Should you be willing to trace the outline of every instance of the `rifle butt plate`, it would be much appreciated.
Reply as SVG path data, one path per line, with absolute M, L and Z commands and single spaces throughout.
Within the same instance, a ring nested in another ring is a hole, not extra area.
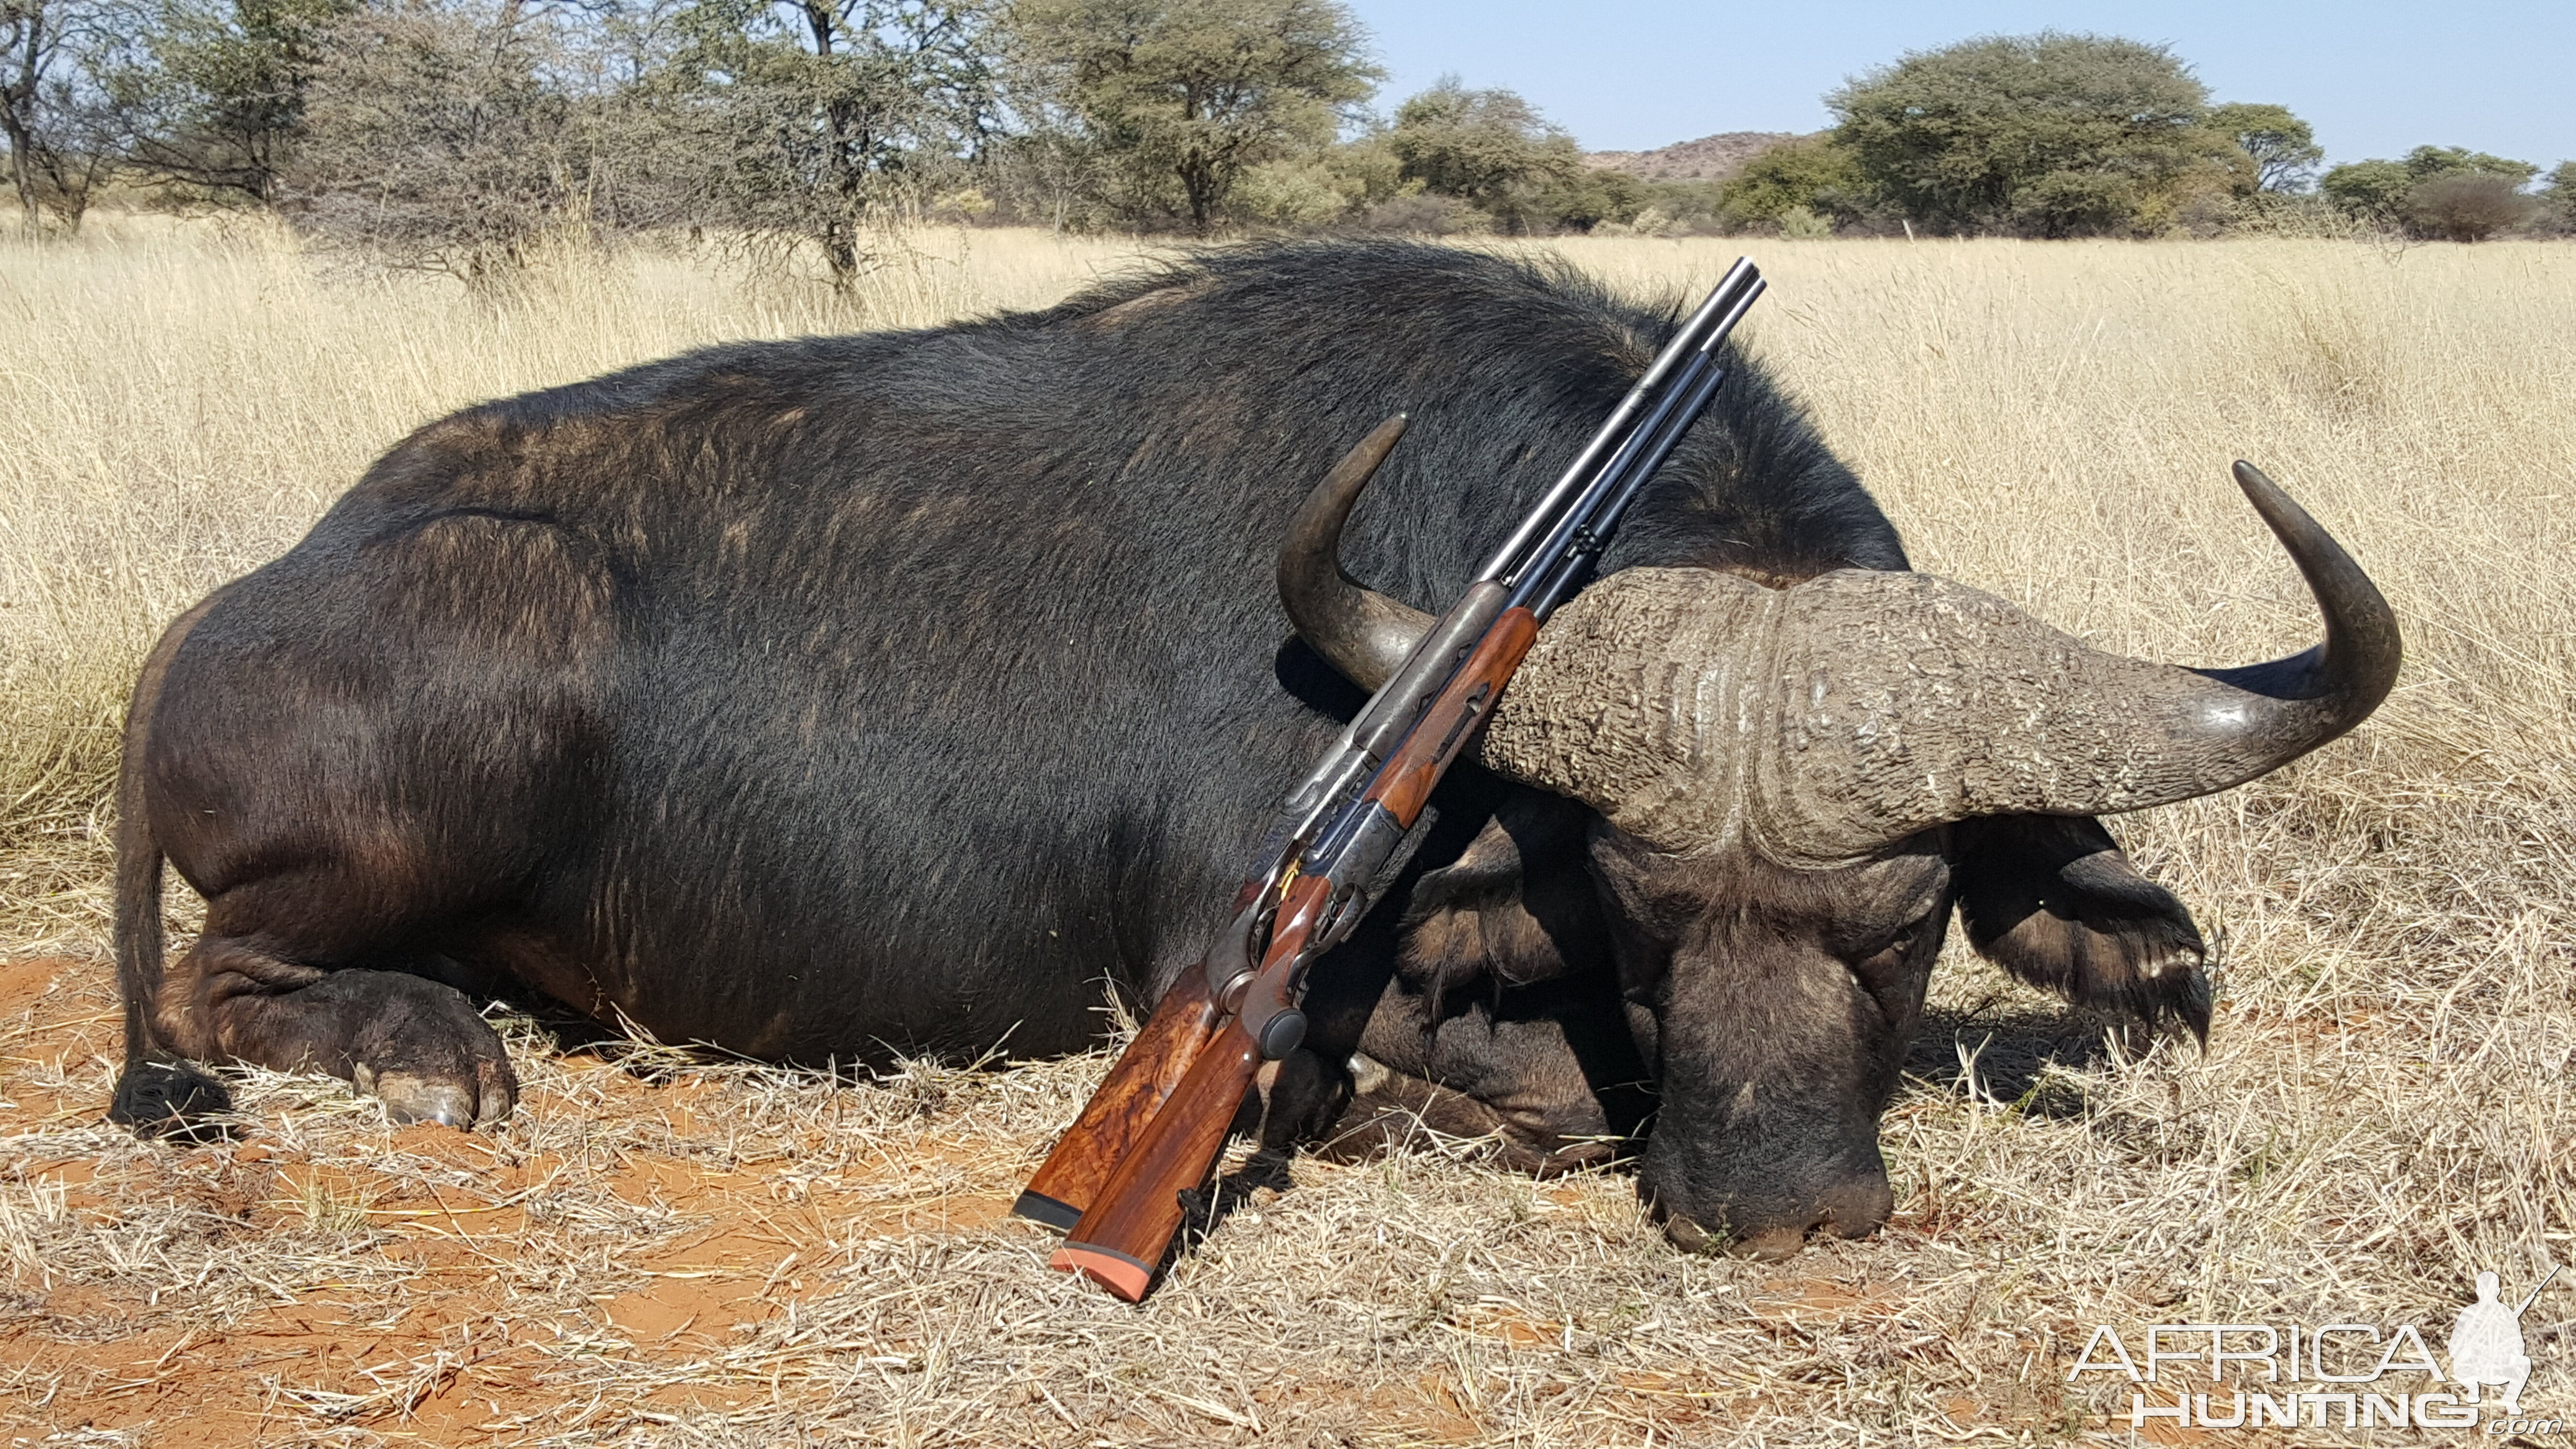
M 1082 1217 L 1081 1210 L 1049 1196 L 1030 1190 L 1023 1190 L 1010 1209 L 1013 1215 L 1047 1225 L 1061 1231 L 1070 1231 Z
M 1098 1283 L 1120 1299 L 1131 1303 L 1140 1302 L 1147 1294 L 1153 1275 L 1152 1266 L 1126 1254 L 1095 1245 L 1068 1243 L 1053 1255 L 1049 1265 L 1059 1270 L 1078 1272 Z

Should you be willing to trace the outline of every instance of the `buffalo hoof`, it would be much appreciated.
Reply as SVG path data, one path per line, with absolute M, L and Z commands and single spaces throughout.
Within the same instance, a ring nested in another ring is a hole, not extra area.
M 183 1061 L 144 1059 L 129 1062 L 119 1078 L 108 1114 L 109 1120 L 127 1127 L 140 1137 L 192 1142 L 211 1140 L 225 1136 L 225 1125 L 212 1119 L 231 1111 L 231 1098 L 223 1083 L 196 1065 Z
M 1683 1251 L 1699 1255 L 1741 1257 L 1763 1262 L 1776 1262 L 1795 1255 L 1803 1247 L 1806 1234 L 1803 1228 L 1774 1228 L 1743 1237 L 1709 1231 L 1690 1219 L 1682 1217 L 1669 1217 L 1662 1223 L 1667 1240 Z
M 332 994 L 355 1027 L 345 1045 L 348 1077 L 358 1089 L 378 1096 L 394 1123 L 432 1121 L 464 1129 L 499 1121 L 513 1110 L 517 1085 L 503 1042 L 487 1021 L 452 987 L 408 975 L 345 970 L 299 995 Z
M 1761 1262 L 1778 1262 L 1801 1252 L 1812 1231 L 1850 1240 L 1865 1236 L 1883 1223 L 1893 1206 L 1892 1192 L 1883 1179 L 1853 1182 L 1825 1192 L 1804 1221 L 1793 1220 L 1750 1227 L 1743 1231 L 1712 1231 L 1688 1217 L 1677 1214 L 1662 1215 L 1662 1226 L 1668 1241 L 1681 1250 L 1696 1254 L 1739 1257 Z
M 428 1121 L 463 1129 L 499 1121 L 512 1111 L 514 1092 L 506 1062 L 485 1061 L 476 1063 L 476 1081 L 470 1085 L 451 1080 L 440 1080 L 405 1071 L 374 1072 L 366 1063 L 357 1064 L 351 1080 L 360 1090 L 374 1093 L 384 1105 L 388 1118 L 397 1125 Z

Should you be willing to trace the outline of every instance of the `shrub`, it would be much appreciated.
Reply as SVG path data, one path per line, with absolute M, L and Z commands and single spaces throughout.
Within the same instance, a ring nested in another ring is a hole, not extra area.
M 1563 193 L 1578 187 L 1585 177 L 1579 151 L 1570 135 L 1548 123 L 1524 98 L 1507 89 L 1468 90 L 1455 76 L 1444 76 L 1432 87 L 1403 102 L 1385 139 L 1401 166 L 1400 176 L 1433 194 L 1460 199 L 1486 214 L 1500 231 L 1517 234 L 1548 229 L 1566 209 Z
M 1776 219 L 1780 234 L 1783 238 L 1794 240 L 1820 239 L 1833 235 L 1832 223 L 1805 207 L 1793 207 L 1782 213 Z
M 2521 194 L 2509 178 L 2491 173 L 2471 172 L 2433 177 L 2412 187 L 2406 195 L 2404 218 L 2418 234 L 2459 242 L 2477 242 L 2525 221 L 2535 208 L 2532 199 Z
M 1350 198 L 1354 208 L 1363 209 L 1394 198 L 1419 186 L 1402 179 L 1402 163 L 1382 130 L 1324 150 L 1321 160 L 1332 176 L 1335 189 Z
M 2106 234 L 2126 229 L 2143 199 L 2139 185 L 2126 175 L 2098 170 L 2069 168 L 2033 177 L 2018 189 L 2006 214 L 2014 229 L 2025 235 L 2049 238 Z
M 1323 225 L 1344 215 L 1354 199 L 1338 185 L 1341 179 L 1322 158 L 1269 161 L 1247 169 L 1233 186 L 1232 207 L 1248 219 L 1272 226 L 1303 229 Z
M 1627 221 L 1606 221 L 1595 228 L 1592 234 L 1606 236 L 1667 237 L 1675 233 L 1675 218 L 1660 207 L 1649 205 Z
M 2415 235 L 2463 241 L 2479 240 L 2518 223 L 2531 213 L 2532 202 L 2518 191 L 2538 170 L 2532 164 L 2460 148 L 2428 146 L 2414 148 L 2402 162 L 2373 159 L 2334 167 L 2321 184 L 2329 199 L 2350 216 L 2382 226 L 2403 226 Z
M 1804 212 L 1811 220 L 1856 215 L 1869 188 L 1852 153 L 1829 136 L 1812 136 L 1778 143 L 1753 156 L 1721 189 L 1721 206 L 1726 216 L 1739 223 L 1778 228 L 1791 212 Z
M 2396 217 L 2416 179 L 2401 162 L 2374 159 L 2340 165 L 2326 172 L 2320 186 L 2330 200 L 2348 214 L 2364 219 L 2391 221 Z
M 1560 230 L 1589 233 L 1604 225 L 1625 226 L 1654 205 L 1655 189 L 1652 184 L 1620 170 L 1580 168 L 1572 175 L 1534 198 L 1534 211 L 1550 227 Z
M 1359 219 L 1360 230 L 1431 236 L 1478 234 L 1490 230 L 1491 222 L 1486 215 L 1459 198 L 1413 190 L 1368 208 Z
M 355 12 L 331 29 L 317 59 L 303 119 L 307 135 L 284 182 L 291 215 L 303 231 L 363 251 L 385 264 L 447 273 L 477 285 L 495 282 L 556 239 L 587 234 L 600 196 L 588 182 L 609 133 L 596 98 L 549 83 L 566 65 L 561 32 L 545 19 L 513 6 L 438 0 Z
M 2539 220 L 2541 225 L 2556 233 L 2576 232 L 2576 161 L 2561 162 L 2549 175 L 2546 184 L 2536 199 L 2540 210 Z

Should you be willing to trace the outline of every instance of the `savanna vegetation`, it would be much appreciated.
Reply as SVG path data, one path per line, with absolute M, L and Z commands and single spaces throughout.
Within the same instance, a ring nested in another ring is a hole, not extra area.
M 1852 78 L 1825 98 L 1837 124 L 1771 148 L 1733 175 L 1662 181 L 1596 163 L 1522 96 L 1449 77 L 1408 98 L 1382 98 L 1367 33 L 1344 0 L 617 0 L 558 6 L 518 0 L 0 0 L 0 139 L 22 231 L 73 233 L 96 205 L 269 213 L 345 258 L 496 284 L 538 251 L 680 235 L 739 259 L 817 271 L 844 288 L 876 261 L 876 239 L 923 220 L 1093 233 L 1383 231 L 1439 235 L 1931 234 L 2024 236 L 2386 235 L 2463 241 L 2576 228 L 2566 172 L 2442 145 L 2317 172 L 2325 155 L 2309 124 L 2279 104 L 2215 100 L 2184 59 L 2163 46 L 2083 33 L 1987 36 L 1904 56 Z
M 2095 1324 L 2417 1322 L 2435 1342 L 2487 1267 L 2519 1298 L 2576 1237 L 2576 854 L 2576 611 L 2560 578 L 2576 547 L 2576 453 L 2563 380 L 2576 373 L 2576 252 L 2539 243 L 2374 247 L 2316 240 L 1762 242 L 1774 289 L 1746 333 L 1898 519 L 1919 566 L 1992 590 L 2105 647 L 2188 662 L 2265 658 L 2311 639 L 2307 594 L 2224 475 L 2231 457 L 2258 460 L 2333 527 L 2390 593 L 2410 651 L 2396 694 L 2353 736 L 2253 786 L 2110 823 L 2145 869 L 2190 901 L 2216 948 L 2217 1017 L 2209 1048 L 2117 1035 L 1953 949 L 1884 1134 L 1899 1206 L 1886 1230 L 1772 1266 L 1678 1255 L 1644 1219 L 1619 1171 L 1541 1182 L 1492 1171 L 1475 1143 L 1432 1139 L 1373 1164 L 1255 1165 L 1251 1194 L 1139 1313 L 1044 1268 L 1049 1236 L 1003 1209 L 1108 1060 L 911 1066 L 859 1083 L 608 1039 L 499 1006 L 528 1090 L 498 1130 L 388 1129 L 376 1105 L 329 1078 L 252 1074 L 236 1139 L 199 1148 L 141 1144 L 101 1121 L 120 1045 L 104 950 L 109 786 L 122 699 L 147 641 L 205 589 L 281 550 L 391 440 L 451 407 L 720 339 L 891 325 L 1046 302 L 1137 259 L 1135 240 L 959 226 L 886 235 L 843 287 L 645 246 L 531 252 L 508 289 L 328 266 L 266 218 L 191 223 L 105 214 L 71 240 L 0 242 L 0 1237 L 0 1433 L 35 1442 L 104 1444 L 1533 1444 L 2068 1442 L 2127 1432 L 2128 1382 L 2065 1376 Z M 1472 244 L 1555 251 L 1641 294 L 1676 298 L 1715 279 L 1735 244 L 1596 236 Z M 2555 1407 L 2575 1357 L 2561 1281 L 2523 1321 L 2539 1371 L 2524 1402 Z

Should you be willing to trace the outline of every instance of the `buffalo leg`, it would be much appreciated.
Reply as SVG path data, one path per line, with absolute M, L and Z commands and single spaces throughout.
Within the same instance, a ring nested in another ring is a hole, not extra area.
M 499 1035 L 456 988 L 408 972 L 357 967 L 324 970 L 279 959 L 238 938 L 209 935 L 171 969 L 154 1007 L 160 1036 L 182 1055 L 199 1060 L 236 1062 L 275 1069 L 325 1071 L 378 1096 L 396 1122 L 430 1120 L 461 1127 L 497 1120 L 511 1111 L 517 1083 Z
M 153 1132 L 220 1097 L 220 1087 L 184 1063 L 229 1061 L 336 1073 L 381 1096 L 395 1117 L 473 1124 L 509 1110 L 516 1086 L 499 1038 L 451 984 L 466 963 L 506 987 L 516 962 L 554 958 L 525 944 L 554 942 L 546 926 L 580 911 L 580 865 L 563 842 L 601 812 L 609 743 L 603 707 L 617 659 L 606 572 L 587 538 L 546 520 L 462 510 L 389 519 L 341 555 L 290 556 L 243 579 L 165 641 L 142 681 L 129 734 L 119 847 L 120 977 L 132 1011 L 129 1088 L 120 1085 L 116 1116 Z M 160 959 L 158 856 L 208 902 L 204 935 L 166 971 Z

